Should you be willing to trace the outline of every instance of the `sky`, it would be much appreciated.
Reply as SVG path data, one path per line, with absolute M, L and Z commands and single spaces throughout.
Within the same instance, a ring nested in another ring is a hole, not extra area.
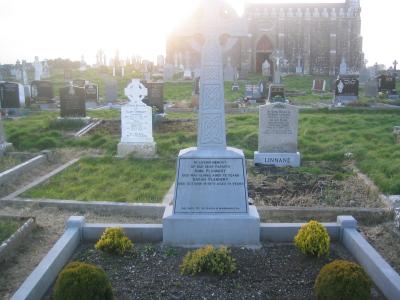
M 114 57 L 118 48 L 121 59 L 136 55 L 155 61 L 158 54 L 165 54 L 165 43 L 167 35 L 194 10 L 201 0 L 41 0 L 0 0 L 0 64 L 15 63 L 17 59 L 24 59 L 31 63 L 36 55 L 41 59 L 68 58 L 79 61 L 83 54 L 85 61 L 90 64 L 95 63 L 96 51 L 103 48 L 108 58 Z M 362 12 L 362 33 L 364 40 L 363 49 L 369 66 L 377 62 L 390 66 L 395 59 L 400 60 L 400 41 L 397 37 L 396 22 L 400 0 L 361 0 Z M 294 2 L 320 3 L 345 2 L 338 0 L 325 1 L 321 0 L 257 0 L 253 1 L 239 0 L 226 0 L 242 15 L 245 2 L 267 3 Z

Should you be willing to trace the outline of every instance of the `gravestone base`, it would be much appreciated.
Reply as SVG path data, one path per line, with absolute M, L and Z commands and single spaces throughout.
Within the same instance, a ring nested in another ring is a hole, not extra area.
M 215 246 L 242 246 L 250 248 L 256 248 L 260 246 L 260 219 L 256 206 L 249 206 L 249 212 L 242 214 L 174 214 L 172 205 L 166 207 L 163 218 L 163 241 L 164 245 L 195 248 L 211 244 Z
M 286 166 L 295 167 L 300 167 L 300 154 L 299 152 L 295 153 L 261 153 L 255 150 L 254 155 L 254 165 L 260 164 L 261 165 L 270 165 L 278 167 L 288 167 Z
M 334 106 L 349 105 L 347 104 L 355 103 L 359 100 L 358 96 L 336 96 L 334 99 Z
M 131 154 L 135 157 L 140 158 L 151 158 L 156 156 L 156 143 L 154 142 L 138 143 L 127 143 L 121 142 L 118 144 L 117 155 L 119 157 L 124 157 Z

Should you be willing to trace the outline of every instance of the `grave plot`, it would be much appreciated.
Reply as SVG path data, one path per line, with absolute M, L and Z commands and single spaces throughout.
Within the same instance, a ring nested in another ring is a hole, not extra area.
M 104 201 L 138 203 L 160 203 L 173 182 L 174 178 L 174 162 L 160 159 L 151 160 L 120 159 L 111 157 L 95 158 L 87 157 L 80 160 L 59 174 L 53 177 L 47 182 L 22 194 L 22 197 L 38 199 L 55 199 L 89 201 Z
M 233 274 L 221 276 L 202 274 L 195 276 L 181 275 L 179 267 L 189 249 L 165 247 L 159 244 L 135 244 L 133 251 L 121 256 L 105 254 L 95 248 L 93 244 L 83 244 L 76 251 L 71 260 L 93 264 L 104 269 L 113 289 L 114 295 L 117 299 L 201 299 L 210 297 L 217 297 L 221 299 L 269 299 L 312 299 L 314 295 L 314 282 L 321 268 L 326 264 L 336 259 L 354 260 L 345 248 L 339 244 L 332 244 L 329 258 L 314 258 L 306 257 L 291 244 L 274 244 L 270 243 L 257 250 L 238 248 L 232 248 L 231 253 L 236 262 L 236 270 Z M 378 290 L 374 287 L 371 299 L 385 299 Z M 43 299 L 52 299 L 54 287 L 52 286 Z
M 2 156 L 1 158 L 0 156 L 0 173 L 12 168 L 13 167 L 23 162 L 23 161 L 24 160 L 19 157 L 6 156 Z
M 13 258 L 13 257 L 17 252 L 18 248 L 23 244 L 26 237 L 30 235 L 31 231 L 36 227 L 35 219 L 31 217 L 22 217 L 7 215 L 0 215 L 0 264 L 1 264 Z
M 281 168 L 265 166 L 249 166 L 248 179 L 249 191 L 249 195 L 254 201 L 256 205 L 275 206 L 318 207 L 357 207 L 380 208 L 385 207 L 377 192 L 372 190 L 360 179 L 354 174 L 349 163 L 338 164 L 333 162 L 303 162 L 302 168 Z

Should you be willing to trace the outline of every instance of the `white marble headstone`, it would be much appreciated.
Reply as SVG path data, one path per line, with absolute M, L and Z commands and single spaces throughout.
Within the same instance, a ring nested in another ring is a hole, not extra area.
M 35 72 L 34 79 L 37 80 L 41 80 L 43 69 L 42 64 L 39 60 L 38 56 L 35 57 L 34 65 L 33 63 Z
M 140 81 L 139 79 L 133 79 L 132 81 L 125 90 L 125 95 L 129 98 L 129 103 L 121 108 L 121 131 L 122 129 L 121 140 L 122 143 L 139 143 L 154 142 L 152 134 L 152 109 L 141 101 L 148 95 L 147 89 Z

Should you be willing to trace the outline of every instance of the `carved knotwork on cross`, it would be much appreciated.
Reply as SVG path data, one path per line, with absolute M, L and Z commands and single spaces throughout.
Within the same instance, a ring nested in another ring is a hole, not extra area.
M 201 52 L 202 59 L 201 68 L 201 77 L 199 111 L 198 132 L 198 140 L 197 144 L 199 149 L 220 148 L 226 148 L 224 101 L 223 68 L 222 57 L 222 53 L 231 49 L 235 44 L 238 37 L 247 36 L 247 29 L 244 20 L 237 18 L 231 10 L 220 0 L 205 0 L 202 7 L 198 12 L 196 20 L 188 27 L 184 31 L 179 33 L 180 36 L 191 37 L 191 45 L 194 49 Z M 228 38 L 224 46 L 221 46 L 220 39 L 227 34 Z M 203 36 L 204 42 L 202 46 L 195 37 Z

